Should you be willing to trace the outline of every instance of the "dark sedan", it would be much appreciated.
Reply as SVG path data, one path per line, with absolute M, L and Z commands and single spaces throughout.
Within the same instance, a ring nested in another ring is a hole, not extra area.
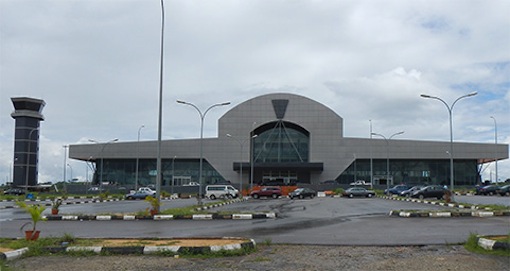
M 397 185 L 389 189 L 387 189 L 383 192 L 387 195 L 391 195 L 395 194 L 396 195 L 400 195 L 401 192 L 405 190 L 410 189 L 411 187 L 407 185 Z
M 4 195 L 24 195 L 25 193 L 25 191 L 21 189 L 17 188 L 10 188 L 12 189 L 8 189 L 4 191 Z
M 497 193 L 501 195 L 502 196 L 510 196 L 510 185 L 506 185 L 501 187 L 497 190 Z
M 488 186 L 484 186 L 478 189 L 477 194 L 480 195 L 491 195 L 491 196 L 496 194 L 498 189 L 500 189 L 500 187 L 496 185 L 486 185 Z
M 290 193 L 289 194 L 290 199 L 298 198 L 301 199 L 308 197 L 312 199 L 316 196 L 316 191 L 313 190 L 309 188 L 298 188 L 296 189 Z
M 426 186 L 419 190 L 413 192 L 411 195 L 412 198 L 417 198 L 421 199 L 428 198 L 433 198 L 442 199 L 449 190 L 448 190 L 442 186 L 436 185 L 432 185 L 430 186 Z
M 375 196 L 375 192 L 371 190 L 368 190 L 362 187 L 351 187 L 343 192 L 342 195 L 350 198 L 357 197 L 367 197 L 371 198 L 371 197 Z
M 425 186 L 414 186 L 409 189 L 405 190 L 401 192 L 400 191 L 400 196 L 409 197 L 410 197 L 413 192 L 416 191 L 417 191 L 423 188 Z

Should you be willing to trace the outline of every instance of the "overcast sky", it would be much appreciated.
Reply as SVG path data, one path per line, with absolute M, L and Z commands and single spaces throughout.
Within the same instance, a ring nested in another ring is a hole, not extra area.
M 405 130 L 397 139 L 449 141 L 448 111 L 440 101 L 420 98 L 421 93 L 438 96 L 450 104 L 459 97 L 477 90 L 478 95 L 458 101 L 453 110 L 454 140 L 464 142 L 495 143 L 495 125 L 491 115 L 497 120 L 498 143 L 510 143 L 510 0 L 409 1 L 273 0 L 204 1 L 184 0 L 165 0 L 166 15 L 164 49 L 163 139 L 200 137 L 200 119 L 194 108 L 176 103 L 176 99 L 188 101 L 204 109 L 215 103 L 230 101 L 231 107 L 216 108 L 206 115 L 204 137 L 217 137 L 217 120 L 226 111 L 244 101 L 263 94 L 284 92 L 302 95 L 324 104 L 344 118 L 344 137 L 369 137 L 371 119 L 374 132 L 388 135 Z M 0 184 L 9 180 L 12 171 L 15 121 L 10 116 L 14 109 L 10 97 L 26 96 L 45 100 L 40 136 L 39 182 L 63 180 L 64 145 L 84 143 L 91 139 L 104 142 L 118 137 L 120 141 L 136 141 L 141 124 L 141 140 L 157 140 L 161 12 L 159 0 L 0 0 Z M 83 162 L 68 160 L 75 178 L 84 179 L 86 167 Z M 498 163 L 500 179 L 510 178 L 510 162 L 506 160 Z M 496 175 L 492 164 L 484 166 L 483 179 Z

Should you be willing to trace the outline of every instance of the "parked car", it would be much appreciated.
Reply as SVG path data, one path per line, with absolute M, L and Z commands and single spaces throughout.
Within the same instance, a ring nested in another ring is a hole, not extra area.
M 144 191 L 136 191 L 136 192 L 128 194 L 125 195 L 125 199 L 128 200 L 134 200 L 141 199 L 143 200 L 147 198 L 147 196 L 151 196 L 153 195 L 149 193 Z
M 137 192 L 144 192 L 152 196 L 156 195 L 156 191 L 151 189 L 152 188 L 146 187 L 140 187 Z
M 371 184 L 367 182 L 366 182 L 363 180 L 358 180 L 349 184 L 352 186 L 368 186 Z
M 311 199 L 313 199 L 316 195 L 317 194 L 316 191 L 309 188 L 298 188 L 296 189 L 290 193 L 289 194 L 290 199 L 298 198 L 301 199 L 308 197 Z
M 491 196 L 497 193 L 497 191 L 500 187 L 496 185 L 488 185 L 486 186 L 481 187 L 477 190 L 476 194 L 481 195 L 491 195 Z
M 510 185 L 506 185 L 501 187 L 497 190 L 497 193 L 501 195 L 502 196 L 510 196 Z
M 384 193 L 387 195 L 391 195 L 395 194 L 396 195 L 400 195 L 401 192 L 405 190 L 410 189 L 411 187 L 407 185 L 397 185 L 393 187 L 385 190 Z
M 419 190 L 425 186 L 418 185 L 420 186 L 414 186 L 406 190 L 402 190 L 404 191 L 400 192 L 400 196 L 409 197 L 411 196 L 412 192 Z
M 8 189 L 4 191 L 4 195 L 24 195 L 25 193 L 26 192 L 22 189 L 16 188 L 11 188 L 9 189 Z
M 429 185 L 431 186 L 426 186 L 419 190 L 413 192 L 411 195 L 412 198 L 417 198 L 421 199 L 428 198 L 433 198 L 442 199 L 446 193 L 450 191 L 442 186 L 436 185 Z
M 367 197 L 371 198 L 371 197 L 375 196 L 375 192 L 371 190 L 368 190 L 362 187 L 352 187 L 350 188 L 349 188 L 343 192 L 343 196 L 350 197 L 348 198 L 359 197 Z
M 281 187 L 266 186 L 268 187 L 264 187 L 259 190 L 255 190 L 250 193 L 250 196 L 256 199 L 260 198 L 261 197 L 271 197 L 275 199 L 281 196 L 282 196 L 282 192 L 280 188 Z

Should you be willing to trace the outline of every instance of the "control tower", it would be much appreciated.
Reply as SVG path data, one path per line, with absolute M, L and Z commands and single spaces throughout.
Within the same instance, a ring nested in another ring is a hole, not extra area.
M 40 121 L 44 120 L 42 113 L 45 102 L 39 99 L 24 97 L 15 97 L 11 99 L 15 109 L 11 116 L 15 121 L 13 177 L 13 187 L 25 187 L 37 185 L 38 181 L 39 134 Z

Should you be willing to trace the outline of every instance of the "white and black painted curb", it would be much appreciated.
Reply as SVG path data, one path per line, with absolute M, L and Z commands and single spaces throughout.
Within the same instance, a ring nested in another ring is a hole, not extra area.
M 405 218 L 414 217 L 482 217 L 505 216 L 510 216 L 510 209 L 504 210 L 498 210 L 482 209 L 477 206 L 466 206 L 461 204 L 453 203 L 447 203 L 435 201 L 415 199 L 413 198 L 403 198 L 397 197 L 381 196 L 380 198 L 399 201 L 403 201 L 421 203 L 454 208 L 458 208 L 460 210 L 446 211 L 416 211 L 394 210 L 390 211 L 389 216 L 407 217 Z
M 249 214 L 205 214 L 183 215 L 156 215 L 152 216 L 148 215 L 147 216 L 143 215 L 50 215 L 43 217 L 49 221 L 92 221 L 94 220 L 99 221 L 124 220 L 122 221 L 143 220 L 152 220 L 156 221 L 167 220 L 212 220 L 216 219 L 231 220 L 262 219 L 273 219 L 277 217 L 276 213 L 272 213 Z
M 497 241 L 495 240 L 489 239 L 483 236 L 477 236 L 478 242 L 477 240 L 478 245 L 486 250 L 503 250 L 510 251 L 510 243 L 506 242 Z
M 122 246 L 118 247 L 112 246 L 68 246 L 48 247 L 42 248 L 51 253 L 83 252 L 89 252 L 98 254 L 117 255 L 126 255 L 133 254 L 146 255 L 170 252 L 177 255 L 182 254 L 205 254 L 223 251 L 232 251 L 244 249 L 254 249 L 257 243 L 252 239 L 229 237 L 223 237 L 221 238 L 204 238 L 207 239 L 222 239 L 245 240 L 247 241 L 235 244 L 203 246 Z M 13 251 L 0 253 L 0 259 L 10 261 L 18 258 L 28 251 L 28 248 L 23 248 Z M 188 238 L 191 239 L 205 239 L 203 238 Z
M 19 249 L 12 251 L 4 252 L 0 253 L 0 259 L 3 260 L 11 260 L 16 259 L 20 257 L 29 250 L 28 249 L 27 247 Z
M 417 217 L 430 217 L 434 218 L 449 217 L 483 217 L 504 216 L 510 216 L 510 210 L 500 211 L 461 211 L 463 210 L 453 211 L 404 211 L 393 210 L 388 214 L 391 216 L 395 216 L 408 218 Z

